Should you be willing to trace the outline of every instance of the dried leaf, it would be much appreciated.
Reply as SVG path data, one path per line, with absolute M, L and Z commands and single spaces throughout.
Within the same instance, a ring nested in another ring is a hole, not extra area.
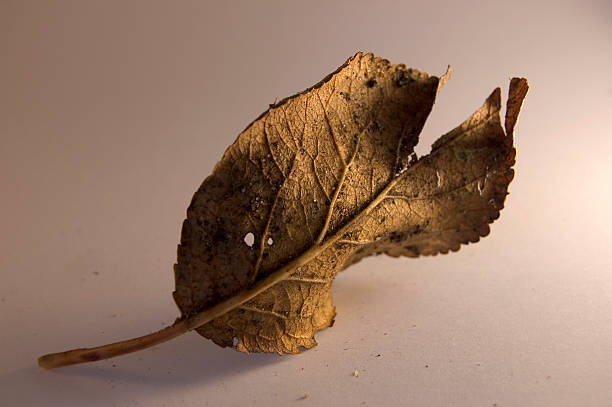
M 222 346 L 231 346 L 242 352 L 296 353 L 315 346 L 314 332 L 332 325 L 336 314 L 329 289 L 337 272 L 371 254 L 415 257 L 459 250 L 461 244 L 475 242 L 489 233 L 489 224 L 499 217 L 513 173 L 514 151 L 512 134 L 527 87 L 526 79 L 512 78 L 504 130 L 500 122 L 501 93 L 498 87 L 471 117 L 434 143 L 431 154 L 418 159 L 413 150 L 441 85 L 449 76 L 440 78 L 360 52 L 322 81 L 305 91 L 273 105 L 242 132 L 195 194 L 184 221 L 175 269 L 176 287 L 174 298 L 183 314 L 173 325 L 149 335 L 95 348 L 74 350 L 40 357 L 39 364 L 47 368 L 102 359 L 151 346 L 193 329 Z
M 195 194 L 184 223 L 175 272 L 177 286 L 173 297 L 186 318 L 233 296 L 292 262 L 285 278 L 221 316 L 198 328 L 197 332 L 222 346 L 234 346 L 238 351 L 292 353 L 315 346 L 314 332 L 332 325 L 335 315 L 330 288 L 338 271 L 373 253 L 413 257 L 456 251 L 462 243 L 475 242 L 489 233 L 489 224 L 499 216 L 513 174 L 514 152 L 511 133 L 526 87 L 525 79 L 513 79 L 506 136 L 500 124 L 500 89 L 496 89 L 474 116 L 435 142 L 432 154 L 417 160 L 413 149 L 434 102 L 440 79 L 360 52 L 327 78 L 305 92 L 279 102 L 248 126 L 239 136 Z M 254 237 L 253 245 L 244 242 L 245 237 Z

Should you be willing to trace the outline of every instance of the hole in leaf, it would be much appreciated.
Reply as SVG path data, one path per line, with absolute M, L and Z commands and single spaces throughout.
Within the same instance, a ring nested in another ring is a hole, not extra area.
M 244 238 L 244 241 L 247 246 L 252 247 L 254 243 L 255 239 L 254 234 L 250 232 L 246 234 Z

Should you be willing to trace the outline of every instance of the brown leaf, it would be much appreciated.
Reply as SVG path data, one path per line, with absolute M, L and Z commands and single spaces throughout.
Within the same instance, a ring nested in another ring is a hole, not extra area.
M 78 349 L 41 356 L 39 366 L 50 368 L 105 359 L 156 345 L 194 329 L 218 344 L 246 352 L 298 353 L 301 349 L 315 346 L 314 332 L 332 325 L 335 315 L 329 287 L 339 271 L 373 253 L 414 257 L 459 250 L 460 245 L 475 242 L 489 233 L 489 224 L 498 217 L 513 176 L 514 152 L 512 134 L 527 87 L 526 79 L 511 79 L 504 133 L 500 119 L 501 92 L 498 87 L 470 118 L 435 142 L 430 154 L 418 160 L 413 150 L 440 87 L 448 78 L 448 73 L 440 78 L 360 52 L 320 83 L 271 107 L 243 131 L 193 197 L 184 222 L 175 270 L 176 286 L 174 297 L 183 315 L 175 323 L 159 331 L 144 336 L 92 348 Z
M 340 270 L 373 253 L 413 257 L 449 252 L 489 234 L 489 224 L 499 217 L 512 176 L 515 153 L 511 135 L 528 85 L 525 79 L 512 78 L 504 133 L 500 120 L 500 88 L 496 89 L 475 114 L 434 143 L 432 153 L 418 160 L 413 150 L 435 99 L 440 78 L 360 52 L 325 79 L 308 90 L 275 104 L 242 132 L 192 198 L 183 227 L 175 268 L 176 290 L 173 295 L 181 311 L 183 320 L 230 299 L 223 313 L 196 329 L 199 333 L 222 346 L 232 346 L 239 351 L 293 353 L 315 346 L 314 332 L 332 325 L 335 315 L 330 290 L 333 279 Z

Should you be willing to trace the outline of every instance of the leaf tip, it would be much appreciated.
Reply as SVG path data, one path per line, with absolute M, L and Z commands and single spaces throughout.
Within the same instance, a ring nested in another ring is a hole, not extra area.
M 505 127 L 507 136 L 512 138 L 513 133 L 523 101 L 529 89 L 527 78 L 521 78 L 513 77 L 510 82 L 508 98 L 505 119 Z
M 487 106 L 494 111 L 492 112 L 498 112 L 501 108 L 501 88 L 497 87 L 490 95 L 487 99 L 485 103 L 486 107 Z

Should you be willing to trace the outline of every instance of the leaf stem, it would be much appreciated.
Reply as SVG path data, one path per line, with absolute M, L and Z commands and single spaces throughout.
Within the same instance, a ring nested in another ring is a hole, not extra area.
M 91 362 L 110 358 L 148 348 L 172 339 L 188 331 L 186 322 L 188 320 L 179 320 L 173 324 L 159 331 L 150 334 L 135 338 L 92 348 L 83 348 L 71 350 L 63 352 L 49 354 L 42 356 L 38 359 L 39 366 L 46 369 L 50 369 L 70 365 Z

